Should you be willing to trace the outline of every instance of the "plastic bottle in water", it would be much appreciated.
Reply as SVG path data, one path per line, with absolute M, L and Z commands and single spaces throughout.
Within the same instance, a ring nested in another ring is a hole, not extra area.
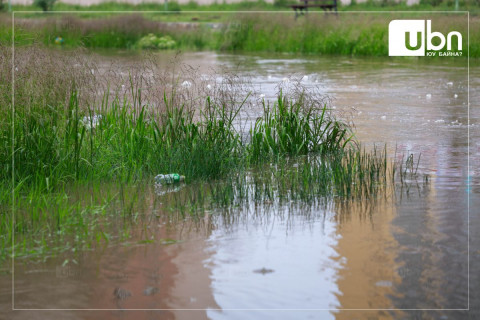
M 155 177 L 155 182 L 156 184 L 167 185 L 185 181 L 185 176 L 177 174 L 178 173 L 173 173 L 171 174 L 160 174 Z

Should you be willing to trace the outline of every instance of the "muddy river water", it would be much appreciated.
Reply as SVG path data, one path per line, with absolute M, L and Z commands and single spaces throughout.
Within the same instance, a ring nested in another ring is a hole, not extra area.
M 193 65 L 230 67 L 249 75 L 257 95 L 269 99 L 275 96 L 277 85 L 292 75 L 300 77 L 305 86 L 316 86 L 321 92 L 329 95 L 335 108 L 348 110 L 356 126 L 356 137 L 366 145 L 386 144 L 391 156 L 395 152 L 421 154 L 419 170 L 431 176 L 428 186 L 416 185 L 408 192 L 397 192 L 395 197 L 387 196 L 372 204 L 360 201 L 342 207 L 334 204 L 323 208 L 308 208 L 308 215 L 296 206 L 250 206 L 230 220 L 208 217 L 194 223 L 186 219 L 173 224 L 161 219 L 149 224 L 147 230 L 132 230 L 134 240 L 147 232 L 164 241 L 135 245 L 113 244 L 80 254 L 76 264 L 64 264 L 65 257 L 55 257 L 39 263 L 15 261 L 15 308 L 20 309 L 73 309 L 77 310 L 11 311 L 11 274 L 0 275 L 0 318 L 15 319 L 344 319 L 480 319 L 480 313 L 480 123 L 480 67 L 470 66 L 470 110 L 468 114 L 468 71 L 466 59 L 445 58 L 433 60 L 308 57 L 241 55 L 219 55 L 211 53 L 185 54 L 184 61 Z M 146 198 L 145 210 L 155 212 L 155 204 L 169 199 L 153 194 Z M 256 118 L 261 110 L 252 110 L 251 116 Z

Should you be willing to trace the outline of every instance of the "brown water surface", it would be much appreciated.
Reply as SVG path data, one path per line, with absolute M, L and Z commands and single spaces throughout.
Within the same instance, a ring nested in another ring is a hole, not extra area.
M 301 209 L 294 205 L 258 204 L 236 209 L 228 217 L 213 210 L 200 220 L 186 219 L 171 220 L 159 203 L 171 201 L 172 195 L 159 196 L 152 192 L 145 197 L 145 216 L 158 216 L 131 230 L 132 236 L 127 244 L 115 241 L 75 256 L 77 263 L 64 264 L 65 256 L 52 257 L 39 263 L 23 259 L 15 260 L 15 309 L 82 309 L 78 311 L 21 311 L 1 313 L 0 318 L 11 319 L 128 319 L 283 319 L 302 318 L 325 319 L 455 319 L 480 318 L 478 299 L 480 293 L 479 216 L 480 113 L 479 108 L 480 68 L 470 68 L 470 116 L 467 112 L 467 76 L 466 59 L 413 60 L 409 59 L 366 59 L 342 57 L 270 57 L 197 53 L 184 55 L 185 61 L 204 70 L 214 67 L 232 68 L 249 76 L 258 96 L 274 99 L 279 82 L 288 86 L 287 77 L 299 76 L 306 87 L 315 87 L 332 98 L 334 107 L 348 111 L 356 125 L 357 137 L 367 146 L 387 144 L 390 156 L 411 152 L 422 155 L 419 170 L 430 175 L 430 185 L 414 184 L 410 190 L 399 190 L 374 201 L 356 201 L 341 205 L 343 201 L 331 201 L 324 206 Z M 11 274 L 1 275 L 0 306 L 4 311 L 11 308 Z M 254 120 L 262 111 L 254 109 L 242 114 L 243 120 Z M 468 132 L 470 136 L 470 172 L 467 166 Z M 175 194 L 185 194 L 196 186 L 188 186 Z M 438 309 L 465 309 L 470 307 L 470 313 Z M 153 243 L 137 243 L 145 239 L 153 239 Z M 468 243 L 468 225 L 470 225 L 470 248 Z M 153 309 L 148 311 L 134 311 L 126 309 Z M 470 269 L 468 274 L 468 256 L 470 250 Z M 470 287 L 470 306 L 467 300 Z

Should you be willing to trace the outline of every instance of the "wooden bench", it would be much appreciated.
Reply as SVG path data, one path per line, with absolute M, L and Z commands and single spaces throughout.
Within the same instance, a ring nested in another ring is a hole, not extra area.
M 299 16 L 304 14 L 308 12 L 308 8 L 320 8 L 327 12 L 327 10 L 333 11 L 334 9 L 336 14 L 337 14 L 337 0 L 300 0 L 300 4 L 290 5 L 290 7 L 295 11 L 295 15 L 296 19 Z

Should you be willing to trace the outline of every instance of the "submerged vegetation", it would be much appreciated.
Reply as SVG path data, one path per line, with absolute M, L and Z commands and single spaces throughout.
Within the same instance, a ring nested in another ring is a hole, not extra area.
M 291 91 L 280 89 L 276 101 L 258 101 L 253 98 L 247 82 L 235 75 L 222 74 L 222 79 L 196 74 L 194 70 L 174 65 L 169 72 L 161 71 L 153 58 L 145 57 L 144 63 L 127 70 L 102 70 L 86 56 L 74 56 L 37 47 L 25 47 L 17 50 L 15 57 L 15 87 L 11 88 L 10 50 L 2 48 L 0 75 L 2 79 L 0 137 L 0 192 L 2 212 L 0 227 L 3 260 L 10 252 L 13 229 L 17 255 L 43 254 L 54 250 L 75 250 L 93 247 L 92 243 L 108 242 L 112 237 L 108 230 L 113 217 L 127 217 L 135 222 L 139 214 L 137 200 L 152 192 L 153 176 L 159 173 L 178 172 L 186 176 L 188 185 L 198 186 L 188 196 L 190 201 L 173 202 L 173 207 L 204 209 L 213 204 L 233 208 L 252 201 L 297 201 L 308 203 L 336 198 L 350 199 L 371 198 L 394 182 L 396 164 L 390 164 L 385 150 L 365 150 L 355 141 L 352 128 L 345 119 L 333 113 L 325 99 L 301 87 Z M 264 111 L 247 132 L 242 127 L 242 112 L 250 106 Z M 15 110 L 11 108 L 11 89 L 15 89 Z M 76 194 L 78 188 L 89 190 L 84 196 Z M 397 176 L 404 177 L 408 171 L 397 170 Z M 128 238 L 128 230 L 119 235 L 115 238 Z M 105 186 L 106 191 L 98 191 L 100 185 Z M 413 160 L 406 161 L 410 168 Z M 64 246 L 51 244 L 69 243 Z

